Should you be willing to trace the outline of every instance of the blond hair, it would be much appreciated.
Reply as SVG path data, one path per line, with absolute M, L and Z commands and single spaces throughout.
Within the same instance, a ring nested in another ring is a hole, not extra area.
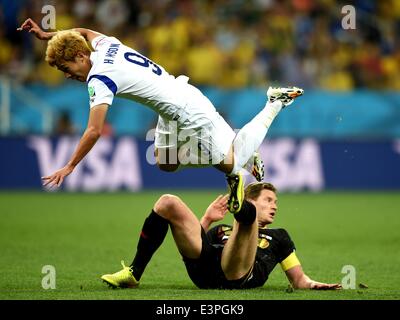
M 85 39 L 79 32 L 72 30 L 67 30 L 63 31 L 59 31 L 48 43 L 46 52 L 46 56 L 45 60 L 52 66 L 58 66 L 62 65 L 66 61 L 74 61 L 77 54 L 81 52 L 89 55 L 91 51 Z

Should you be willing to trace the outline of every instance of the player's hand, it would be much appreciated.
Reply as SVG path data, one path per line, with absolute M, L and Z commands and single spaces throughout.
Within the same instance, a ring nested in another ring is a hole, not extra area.
M 50 188 L 54 186 L 60 187 L 65 177 L 67 177 L 73 171 L 73 167 L 72 166 L 66 165 L 66 166 L 52 174 L 48 176 L 42 177 L 43 182 L 43 186 L 46 186 Z
M 311 283 L 310 289 L 315 290 L 337 290 L 342 289 L 342 286 L 339 284 L 329 284 L 317 282 L 315 282 L 315 281 Z
M 29 33 L 33 33 L 38 39 L 43 40 L 48 40 L 48 33 L 43 31 L 31 18 L 29 18 L 18 28 L 16 29 L 19 31 L 27 30 Z
M 209 206 L 206 211 L 205 214 L 210 221 L 215 222 L 223 219 L 227 212 L 227 201 L 229 197 L 229 195 L 219 195 Z

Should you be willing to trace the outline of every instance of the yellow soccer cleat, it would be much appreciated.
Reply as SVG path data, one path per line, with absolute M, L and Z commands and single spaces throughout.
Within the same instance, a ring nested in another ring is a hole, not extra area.
M 121 261 L 123 268 L 122 270 L 112 274 L 108 274 L 101 276 L 101 279 L 106 283 L 113 288 L 133 288 L 138 286 L 140 282 L 136 280 L 132 273 L 132 269 L 129 267 L 125 266 L 124 261 Z
M 227 175 L 227 181 L 229 190 L 228 209 L 230 212 L 234 214 L 239 212 L 242 206 L 243 201 L 244 197 L 244 185 L 242 176 L 239 172 L 239 174 L 233 175 Z

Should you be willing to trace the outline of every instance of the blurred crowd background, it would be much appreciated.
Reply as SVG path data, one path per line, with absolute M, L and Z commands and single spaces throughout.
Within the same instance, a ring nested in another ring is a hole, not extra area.
M 0 0 L 0 135 L 48 134 L 67 135 L 83 132 L 87 124 L 88 98 L 86 86 L 64 78 L 64 74 L 49 66 L 44 60 L 47 42 L 38 40 L 29 33 L 16 30 L 29 16 L 41 26 L 46 19 L 45 5 L 52 5 L 55 9 L 55 30 L 61 30 L 82 27 L 92 29 L 117 38 L 161 65 L 171 74 L 177 76 L 183 74 L 190 77 L 190 83 L 198 86 L 234 128 L 240 128 L 256 114 L 265 102 L 265 89 L 269 86 L 297 85 L 306 89 L 301 108 L 292 111 L 276 121 L 270 136 L 334 138 L 375 137 L 391 138 L 400 136 L 400 71 L 400 0 L 394 0 L 183 0 Z M 156 123 L 157 115 L 149 109 L 123 99 L 115 99 L 108 119 L 107 133 L 118 135 L 128 134 L 143 138 Z M 349 22 L 348 11 L 342 11 L 347 4 L 355 8 L 355 29 L 343 29 L 342 21 Z
M 15 30 L 28 16 L 40 23 L 44 15 L 41 11 L 44 5 L 51 4 L 56 8 L 56 26 L 58 30 L 76 27 L 84 27 L 117 37 L 122 41 L 166 68 L 173 75 L 185 74 L 190 76 L 192 84 L 231 89 L 260 86 L 272 83 L 294 84 L 308 88 L 345 91 L 359 88 L 400 90 L 400 0 L 358 0 L 354 1 L 320 0 L 156 0 L 149 1 L 129 0 L 73 0 L 69 1 L 55 0 L 0 0 L 0 73 L 23 83 L 38 82 L 53 86 L 62 85 L 65 80 L 62 73 L 46 65 L 44 58 L 46 43 L 37 40 L 25 33 L 19 33 Z M 349 4 L 356 8 L 356 30 L 343 30 L 342 25 L 342 7 Z

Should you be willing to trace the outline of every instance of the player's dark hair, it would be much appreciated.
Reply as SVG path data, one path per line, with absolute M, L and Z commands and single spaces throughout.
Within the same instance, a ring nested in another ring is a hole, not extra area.
M 245 191 L 245 199 L 249 199 L 256 200 L 259 196 L 261 194 L 262 190 L 269 190 L 275 193 L 276 194 L 277 193 L 277 189 L 270 183 L 262 182 L 256 182 L 250 184 L 246 186 Z

